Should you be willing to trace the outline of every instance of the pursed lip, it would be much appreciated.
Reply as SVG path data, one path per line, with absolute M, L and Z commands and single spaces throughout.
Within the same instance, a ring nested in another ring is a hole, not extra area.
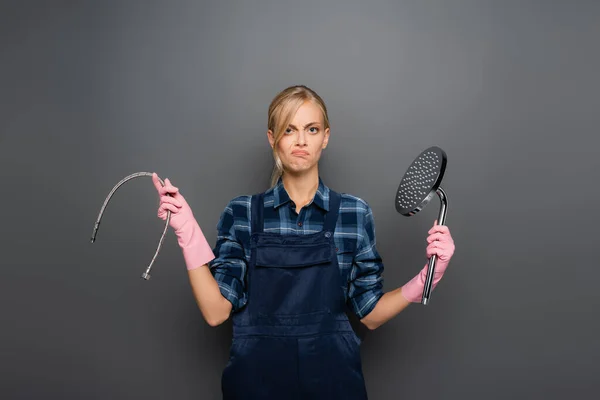
M 300 155 L 298 156 L 302 155 L 305 156 L 309 154 L 308 152 L 304 151 L 292 151 L 292 155 Z

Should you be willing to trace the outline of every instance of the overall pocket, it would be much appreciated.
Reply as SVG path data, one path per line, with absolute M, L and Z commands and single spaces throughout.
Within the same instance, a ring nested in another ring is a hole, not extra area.
M 287 246 L 270 244 L 264 247 L 259 246 L 255 248 L 255 264 L 251 281 L 253 300 L 259 317 L 266 317 L 280 319 L 290 318 L 292 322 L 304 316 L 310 319 L 312 315 L 328 313 L 331 301 L 331 285 L 328 285 L 328 277 L 333 273 L 340 275 L 331 261 L 334 256 L 330 243 L 304 245 Z

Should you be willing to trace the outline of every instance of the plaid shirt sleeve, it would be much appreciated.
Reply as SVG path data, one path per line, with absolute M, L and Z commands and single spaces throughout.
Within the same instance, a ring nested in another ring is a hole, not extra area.
M 352 267 L 350 277 L 349 298 L 351 307 L 358 317 L 362 318 L 372 311 L 383 294 L 383 280 L 382 275 L 384 268 L 382 260 L 376 248 L 375 224 L 372 211 L 369 205 L 363 200 L 364 211 L 362 217 L 362 223 L 358 223 L 358 231 L 357 248 Z
M 232 199 L 224 210 L 217 225 L 217 240 L 216 245 L 213 250 L 215 257 L 209 264 L 212 273 L 218 285 L 223 296 L 232 303 L 232 312 L 237 311 L 246 304 L 247 296 L 245 285 L 245 276 L 247 268 L 247 263 L 244 250 L 240 240 L 237 238 L 235 226 L 238 223 L 235 216 L 241 213 L 236 209 L 241 207 L 236 199 Z M 247 215 L 243 211 L 241 215 Z M 243 224 L 247 225 L 247 221 Z

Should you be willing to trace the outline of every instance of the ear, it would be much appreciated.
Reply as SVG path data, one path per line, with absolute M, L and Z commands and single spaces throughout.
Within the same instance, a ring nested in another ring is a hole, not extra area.
M 273 132 L 270 130 L 268 130 L 267 133 L 268 139 L 270 144 L 273 149 L 275 141 L 275 140 Z
M 323 147 L 324 149 L 328 144 L 329 139 L 330 135 L 330 128 L 326 128 L 324 132 L 324 136 Z

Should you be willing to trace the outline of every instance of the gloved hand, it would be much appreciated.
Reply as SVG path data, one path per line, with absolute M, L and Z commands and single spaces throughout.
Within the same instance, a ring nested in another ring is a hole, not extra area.
M 160 196 L 160 204 L 158 210 L 158 217 L 165 221 L 167 217 L 167 211 L 171 211 L 171 216 L 169 224 L 174 230 L 178 240 L 178 244 L 182 249 L 187 269 L 190 270 L 198 268 L 207 263 L 215 258 L 211 248 L 205 238 L 201 229 L 196 220 L 190 207 L 185 199 L 180 193 L 178 188 L 173 186 L 167 177 L 164 182 L 165 184 L 164 188 L 161 184 L 156 173 L 153 173 L 152 178 L 154 184 Z
M 455 247 L 453 240 L 448 227 L 444 225 L 437 225 L 437 219 L 433 226 L 428 232 L 426 254 L 429 259 L 434 253 L 437 257 L 431 289 L 432 291 L 442 278 L 447 267 L 454 253 Z M 403 286 L 401 290 L 402 295 L 410 302 L 418 303 L 421 302 L 427 274 L 428 264 L 426 264 L 422 270 L 412 279 Z

